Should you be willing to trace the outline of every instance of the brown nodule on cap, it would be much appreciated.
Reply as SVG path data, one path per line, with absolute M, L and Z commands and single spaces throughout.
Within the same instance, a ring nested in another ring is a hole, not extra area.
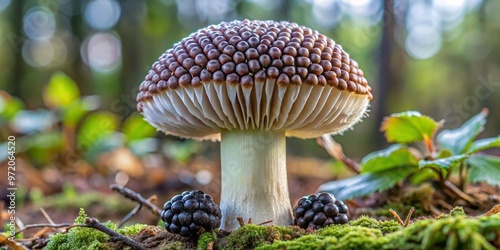
M 152 67 L 139 89 L 138 101 L 144 101 L 159 93 L 168 89 L 196 87 L 203 83 L 230 79 L 231 84 L 238 84 L 235 80 L 245 79 L 244 85 L 251 86 L 250 80 L 262 80 L 262 75 L 253 77 L 259 72 L 266 72 L 266 76 L 277 80 L 280 85 L 289 83 L 298 84 L 298 79 L 305 84 L 328 86 L 362 95 L 367 95 L 371 99 L 371 89 L 358 65 L 342 48 L 331 39 L 314 30 L 290 22 L 260 21 L 244 20 L 240 21 L 224 22 L 201 29 L 175 44 L 173 48 L 166 51 Z

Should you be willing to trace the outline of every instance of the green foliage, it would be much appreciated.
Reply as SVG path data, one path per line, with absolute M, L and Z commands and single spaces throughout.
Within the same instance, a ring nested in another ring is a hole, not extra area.
M 78 99 L 80 95 L 80 92 L 75 82 L 69 77 L 65 73 L 60 72 L 53 74 L 46 87 L 43 97 L 45 102 L 48 107 L 60 107 L 69 105 Z
M 497 157 L 485 155 L 472 155 L 467 161 L 468 165 L 470 166 L 469 179 L 472 182 L 479 182 L 483 181 L 488 183 L 494 185 L 500 186 L 500 157 Z
M 320 186 L 319 190 L 333 193 L 337 199 L 343 200 L 355 197 L 360 197 L 371 194 L 377 191 L 382 191 L 390 188 L 400 181 L 406 178 L 411 173 L 417 169 L 417 165 L 409 165 L 407 166 L 399 166 L 372 173 L 362 173 L 353 177 L 331 182 L 326 183 Z
M 361 162 L 361 174 L 351 178 L 325 183 L 318 190 L 334 193 L 339 199 L 348 199 L 368 195 L 378 191 L 382 191 L 390 188 L 400 181 L 410 178 L 413 183 L 421 183 L 425 181 L 434 179 L 443 182 L 449 179 L 458 167 L 468 170 L 463 181 L 476 182 L 484 181 L 490 184 L 500 186 L 500 158 L 482 154 L 481 151 L 495 147 L 500 147 L 500 136 L 491 138 L 482 139 L 474 141 L 477 135 L 483 130 L 486 122 L 487 110 L 485 109 L 479 114 L 473 117 L 457 129 L 441 131 L 437 136 L 438 145 L 432 140 L 440 123 L 413 111 L 394 114 L 385 119 L 382 126 L 388 141 L 397 143 L 385 149 L 371 153 L 364 157 Z M 419 151 L 415 148 L 410 147 L 409 143 L 422 143 L 426 150 Z
M 382 124 L 381 130 L 385 131 L 385 135 L 388 141 L 389 142 L 404 143 L 408 143 L 420 141 L 432 138 L 436 130 L 440 124 L 436 122 L 430 117 L 421 115 L 419 112 L 413 111 L 406 111 L 408 112 L 397 113 L 390 116 L 385 119 Z
M 383 150 L 377 151 L 369 154 L 363 158 L 361 163 L 362 165 L 361 172 L 373 172 L 375 173 L 379 171 L 396 167 L 411 165 L 417 164 L 418 160 L 416 156 L 410 152 L 406 146 L 401 144 L 395 144 Z
M 202 234 L 199 238 L 197 244 L 199 250 L 203 250 L 208 249 L 208 245 L 212 242 L 216 242 L 217 240 L 217 234 L 213 231 L 211 232 L 207 232 Z
M 219 245 L 220 249 L 253 249 L 257 247 L 272 243 L 277 240 L 289 240 L 297 238 L 305 234 L 305 230 L 298 227 L 269 226 L 265 226 L 252 224 L 248 224 L 234 231 L 222 240 L 220 241 L 214 240 L 214 243 Z M 207 235 L 200 239 L 201 243 L 204 245 L 215 239 L 213 235 Z
M 273 244 L 261 246 L 255 249 L 375 249 L 498 249 L 500 238 L 500 215 L 494 215 L 487 217 L 470 218 L 464 215 L 462 208 L 454 208 L 449 215 L 434 219 L 419 220 L 404 228 L 394 221 L 379 221 L 366 217 L 362 217 L 345 225 L 334 225 L 319 230 L 314 234 L 308 234 L 292 240 L 277 240 Z
M 89 249 L 107 249 L 106 244 L 101 244 L 109 240 L 109 236 L 104 233 L 94 229 L 81 227 L 72 227 L 68 232 L 64 233 L 58 233 L 52 236 L 45 249 L 48 250 L 65 250 L 82 249 L 80 250 Z M 85 223 L 85 220 L 87 216 L 83 208 L 81 208 L 78 216 L 75 220 L 75 225 L 81 224 Z M 105 223 L 104 225 L 113 229 L 116 229 L 116 225 L 109 223 Z
M 461 154 L 459 155 L 454 155 L 449 157 L 441 158 L 433 160 L 428 160 L 422 159 L 424 160 L 419 161 L 418 166 L 419 164 L 419 168 L 432 167 L 439 169 L 449 169 L 457 165 L 462 163 L 467 157 L 468 159 L 468 155 L 465 155 Z
M 488 113 L 486 109 L 477 115 L 473 117 L 458 128 L 451 130 L 445 130 L 441 132 L 437 135 L 437 140 L 443 149 L 447 149 L 453 154 L 459 154 L 463 153 L 466 148 L 471 144 L 474 139 L 484 128 L 486 122 L 486 118 Z
M 50 237 L 50 239 L 45 249 L 48 250 L 58 250 L 89 249 L 101 250 L 110 248 L 105 244 L 109 240 L 109 236 L 102 232 L 95 229 L 82 227 L 74 227 L 65 233 L 58 233 Z M 148 225 L 143 224 L 135 224 L 119 229 L 118 230 L 116 224 L 109 222 L 105 222 L 103 225 L 126 236 L 130 236 L 138 233 Z M 75 220 L 74 225 L 84 224 L 86 220 L 87 215 L 84 209 L 80 208 L 79 214 Z
M 397 231 L 403 228 L 397 221 L 393 220 L 383 221 L 379 221 L 375 219 L 366 216 L 362 216 L 356 220 L 349 222 L 349 225 L 354 226 L 359 226 L 374 229 L 378 229 L 384 234 L 385 234 Z
M 144 224 L 140 224 L 139 223 L 135 224 L 118 229 L 117 232 L 126 236 L 129 236 L 137 234 L 143 229 L 147 227 L 149 225 Z
M 53 74 L 45 86 L 42 95 L 46 107 L 34 111 L 25 109 L 25 105 L 19 98 L 11 96 L 4 91 L 0 91 L 0 126 L 6 130 L 6 134 L 18 134 L 16 149 L 18 153 L 25 152 L 32 164 L 36 166 L 54 165 L 57 160 L 83 157 L 86 160 L 92 162 L 104 153 L 114 150 L 120 147 L 140 148 L 142 150 L 131 150 L 143 154 L 157 149 L 157 144 L 151 143 L 156 132 L 154 128 L 144 121 L 140 115 L 136 113 L 128 117 L 124 120 L 115 113 L 100 110 L 101 101 L 99 96 L 81 96 L 77 85 L 70 77 L 61 72 Z M 0 151 L 0 161 L 6 160 L 7 155 Z M 6 147 L 5 143 L 0 143 L 0 148 Z M 62 164 L 67 165 L 68 161 Z

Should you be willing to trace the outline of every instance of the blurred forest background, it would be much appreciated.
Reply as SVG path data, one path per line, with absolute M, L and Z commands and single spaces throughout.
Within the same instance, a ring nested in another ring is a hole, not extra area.
M 9 135 L 17 136 L 18 163 L 23 172 L 20 181 L 38 188 L 25 191 L 30 200 L 40 200 L 56 186 L 68 197 L 87 186 L 106 188 L 107 178 L 125 185 L 130 178 L 140 180 L 136 186 L 147 185 L 157 188 L 207 185 L 218 181 L 218 143 L 186 141 L 156 133 L 137 112 L 135 100 L 139 85 L 155 60 L 176 42 L 198 29 L 211 24 L 238 19 L 260 19 L 287 20 L 316 29 L 339 43 L 359 64 L 373 89 L 374 96 L 369 117 L 342 136 L 335 137 L 343 146 L 347 155 L 356 159 L 385 146 L 384 136 L 378 130 L 383 117 L 395 112 L 415 110 L 439 120 L 446 119 L 445 128 L 454 128 L 487 106 L 490 116 L 484 137 L 498 135 L 500 129 L 500 84 L 500 3 L 495 0 L 295 0 L 154 0 L 0 0 L 0 143 L 6 142 Z M 291 138 L 288 144 L 288 154 L 303 158 L 290 161 L 290 171 L 306 171 L 317 175 L 318 183 L 332 177 L 328 154 L 313 140 L 300 140 Z M 299 165 L 316 165 L 318 171 L 300 170 Z M 306 193 L 296 188 L 290 191 L 297 197 Z M 218 192 L 218 184 L 214 183 L 208 191 Z M 5 150 L 1 149 L 0 162 L 5 161 Z M 310 163 L 311 156 L 325 161 Z M 79 177 L 66 177 L 67 172 Z M 185 165 L 189 165 L 191 170 L 186 172 Z M 164 179 L 175 178 L 175 182 Z

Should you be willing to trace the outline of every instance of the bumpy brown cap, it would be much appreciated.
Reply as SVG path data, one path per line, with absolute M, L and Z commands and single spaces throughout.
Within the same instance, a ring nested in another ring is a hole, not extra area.
M 372 98 L 371 89 L 358 65 L 342 48 L 331 39 L 314 30 L 290 22 L 259 21 L 244 20 L 227 22 L 207 27 L 192 34 L 168 50 L 156 61 L 140 86 L 137 98 L 139 110 L 150 123 L 166 133 L 188 138 L 209 139 L 217 138 L 221 130 L 246 129 L 280 130 L 287 131 L 287 135 L 305 138 L 316 137 L 326 133 L 338 133 L 356 123 L 365 112 L 369 102 Z

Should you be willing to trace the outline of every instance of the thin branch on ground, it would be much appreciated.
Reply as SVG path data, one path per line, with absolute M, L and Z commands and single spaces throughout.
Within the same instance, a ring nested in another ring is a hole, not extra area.
M 96 219 L 87 217 L 85 221 L 85 224 L 76 224 L 71 226 L 66 230 L 68 230 L 75 227 L 81 227 L 92 228 L 100 231 L 110 236 L 110 241 L 115 242 L 121 242 L 126 245 L 136 250 L 146 250 L 146 247 L 142 244 L 141 243 L 134 240 L 107 227 L 101 223 Z
M 401 219 L 400 217 L 393 209 L 389 209 L 389 210 L 394 217 L 395 217 L 399 224 L 403 225 L 404 223 Z
M 156 206 L 157 205 L 152 204 L 150 200 L 152 200 L 156 199 L 156 196 L 153 196 L 148 199 L 143 198 L 141 195 L 125 187 L 115 184 L 114 184 L 110 186 L 110 189 L 119 193 L 125 197 L 142 205 L 149 209 L 152 213 L 158 216 L 160 216 L 162 210 Z
M 263 225 L 268 224 L 273 222 L 273 220 L 267 220 L 269 221 L 265 221 L 258 224 L 256 225 Z
M 73 225 L 74 224 L 64 223 L 58 224 L 46 223 L 43 223 L 39 224 L 34 224 L 28 225 L 21 229 L 17 231 L 16 230 L 16 235 L 29 229 L 36 228 L 45 227 L 52 228 L 56 228 L 69 227 Z
M 446 188 L 461 199 L 465 200 L 467 202 L 472 205 L 477 206 L 477 203 L 475 199 L 467 194 L 463 192 L 457 187 L 454 184 L 447 180 L 445 180 L 444 183 L 444 187 Z
M 124 217 L 117 226 L 119 228 L 120 228 L 131 218 L 139 212 L 142 207 L 142 204 L 138 204 L 135 208 Z
M 488 216 L 496 214 L 500 215 L 500 204 L 499 204 L 495 206 L 490 210 L 483 215 Z
M 404 222 L 402 220 L 398 214 L 393 209 L 389 209 L 390 213 L 391 212 L 398 222 L 398 223 L 404 227 L 408 226 L 411 222 L 411 217 L 416 208 L 412 207 L 408 213 L 408 214 Z
M 245 222 L 244 222 L 242 217 L 237 217 L 237 220 L 241 228 L 242 227 L 245 225 Z
M 318 137 L 317 139 L 317 143 L 325 149 L 328 153 L 331 156 L 335 159 L 342 162 L 345 165 L 351 170 L 357 174 L 360 174 L 360 164 L 349 158 L 344 155 L 341 145 L 334 141 L 331 135 L 323 135 L 322 137 Z
M 415 209 L 413 206 L 408 213 L 408 214 L 405 220 L 403 227 L 405 227 L 409 225 L 411 221 L 411 217 L 413 213 L 415 210 Z
M 40 207 L 39 209 L 44 216 L 46 218 L 49 223 L 54 224 L 55 224 L 54 222 L 46 212 L 43 208 Z

